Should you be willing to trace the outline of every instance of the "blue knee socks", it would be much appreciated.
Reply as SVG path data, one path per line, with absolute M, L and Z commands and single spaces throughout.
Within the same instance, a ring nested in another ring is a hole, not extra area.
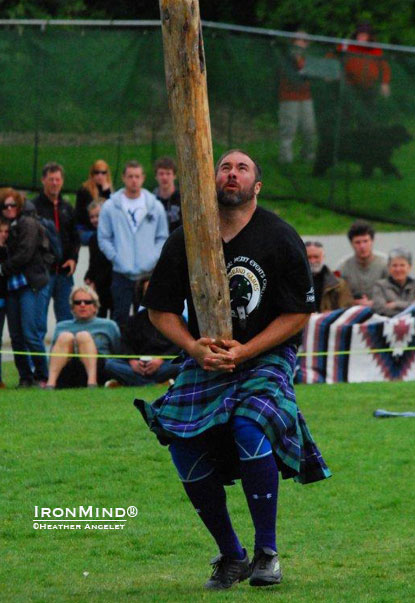
M 268 547 L 277 552 L 276 539 L 276 520 L 278 485 L 278 471 L 275 459 L 271 453 L 269 455 L 258 459 L 246 461 L 240 461 L 241 477 L 243 487 L 255 529 L 255 550 L 265 547 Z
M 184 482 L 183 485 L 188 496 L 203 522 L 215 540 L 222 554 L 237 559 L 244 559 L 246 551 L 242 548 L 237 536 L 233 529 L 226 505 L 226 495 L 224 487 L 215 474 L 211 474 L 206 478 L 193 482 Z

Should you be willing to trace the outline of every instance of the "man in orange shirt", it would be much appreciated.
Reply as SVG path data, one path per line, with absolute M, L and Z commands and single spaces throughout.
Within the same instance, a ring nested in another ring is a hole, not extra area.
M 383 57 L 383 52 L 380 48 L 350 44 L 343 44 L 338 46 L 337 51 L 344 54 L 344 65 L 345 79 L 352 97 L 346 105 L 346 114 L 355 113 L 356 120 L 358 125 L 366 126 L 375 119 L 375 100 L 379 93 L 384 97 L 388 97 L 390 93 L 391 70 L 389 64 Z M 359 42 L 374 42 L 374 36 L 372 26 L 368 23 L 359 23 L 352 38 Z M 357 111 L 351 110 L 350 103 L 354 104 Z

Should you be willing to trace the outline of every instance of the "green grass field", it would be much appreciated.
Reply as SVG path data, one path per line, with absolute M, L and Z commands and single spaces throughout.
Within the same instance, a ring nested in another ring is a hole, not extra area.
M 186 498 L 169 459 L 168 451 L 159 444 L 140 419 L 132 404 L 135 394 L 150 400 L 162 393 L 162 387 L 62 391 L 58 392 L 2 390 L 0 394 L 1 435 L 1 532 L 0 597 L 3 602 L 188 601 L 257 601 L 328 602 L 349 601 L 398 602 L 415 600 L 415 546 L 414 497 L 415 469 L 413 459 L 415 422 L 407 419 L 377 420 L 371 414 L 378 407 L 400 410 L 413 408 L 415 383 L 303 386 L 297 389 L 299 403 L 333 473 L 331 480 L 306 486 L 287 481 L 281 482 L 278 523 L 280 552 L 285 576 L 282 585 L 268 589 L 253 589 L 246 582 L 225 593 L 206 593 L 202 587 L 209 574 L 209 559 L 216 554 L 215 547 Z M 123 531 L 34 530 L 32 526 L 35 505 L 42 507 L 102 506 L 107 507 L 138 507 L 138 516 L 127 520 Z M 228 489 L 228 499 L 234 523 L 243 543 L 252 551 L 253 530 L 239 483 Z M 12 367 L 5 365 L 7 378 Z

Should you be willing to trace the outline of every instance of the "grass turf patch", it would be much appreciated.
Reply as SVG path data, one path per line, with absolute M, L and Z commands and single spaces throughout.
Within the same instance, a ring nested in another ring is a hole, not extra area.
M 52 391 L 29 390 L 1 392 L 2 457 L 1 534 L 3 549 L 0 578 L 3 601 L 108 601 L 136 599 L 142 601 L 244 600 L 269 600 L 278 594 L 285 601 L 409 601 L 414 599 L 415 551 L 413 521 L 413 485 L 415 478 L 412 449 L 415 432 L 415 422 L 403 419 L 377 420 L 371 414 L 379 406 L 403 411 L 413 405 L 414 383 L 303 386 L 298 388 L 299 403 L 334 475 L 326 482 L 302 486 L 289 480 L 280 484 L 278 539 L 284 574 L 282 586 L 257 590 L 244 583 L 225 593 L 206 593 L 202 587 L 209 574 L 208 560 L 216 554 L 215 546 L 187 500 L 170 461 L 167 449 L 160 446 L 131 404 L 135 394 L 150 400 L 161 394 L 163 387 Z M 128 519 L 123 531 L 33 530 L 34 505 L 41 507 L 125 507 L 136 505 L 139 516 Z M 233 521 L 244 545 L 252 552 L 253 531 L 240 483 L 226 490 Z

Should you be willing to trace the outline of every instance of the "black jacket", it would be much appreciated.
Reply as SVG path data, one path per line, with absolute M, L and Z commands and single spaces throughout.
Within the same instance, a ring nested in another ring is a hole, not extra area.
M 7 295 L 7 277 L 3 275 L 0 275 L 0 299 L 5 299 Z M 4 247 L 0 247 L 0 265 L 2 265 L 7 258 L 7 249 L 5 245 Z
M 77 263 L 80 244 L 79 234 L 76 227 L 74 211 L 71 205 L 67 202 L 60 198 L 58 202 L 59 232 L 62 244 L 63 255 L 61 265 L 69 259 L 75 260 Z M 46 218 L 55 222 L 54 213 L 54 206 L 50 199 L 42 192 L 38 196 L 31 200 L 39 216 Z
M 89 190 L 82 186 L 77 192 L 76 198 L 75 211 L 75 217 L 77 225 L 81 225 L 87 227 L 88 229 L 92 229 L 87 208 L 89 204 L 94 200 Z M 111 195 L 111 190 L 109 189 L 104 190 L 99 185 L 97 186 L 98 190 L 99 198 L 107 200 Z
M 128 355 L 178 355 L 181 351 L 177 346 L 163 336 L 154 326 L 150 321 L 148 314 L 148 310 L 144 309 L 129 318 L 121 339 L 121 353 Z
M 45 286 L 49 281 L 50 276 L 49 271 L 51 255 L 49 248 L 49 242 L 44 228 L 37 219 L 31 216 L 21 215 L 11 223 L 9 237 L 7 241 L 8 254 L 8 258 L 1 266 L 2 272 L 6 277 L 23 273 L 30 287 L 34 290 L 38 290 Z

